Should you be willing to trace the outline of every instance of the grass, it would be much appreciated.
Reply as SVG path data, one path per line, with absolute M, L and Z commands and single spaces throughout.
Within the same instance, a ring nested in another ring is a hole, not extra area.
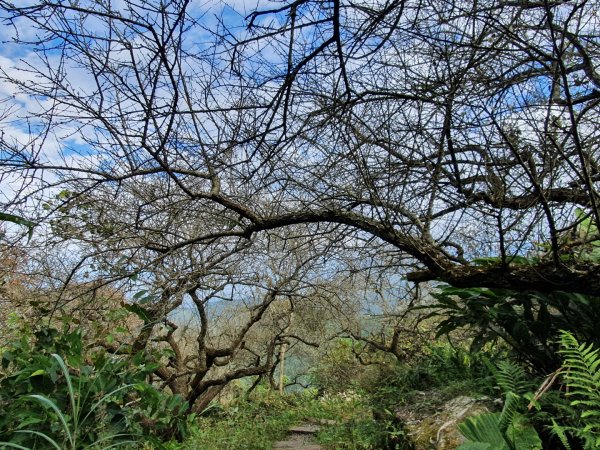
M 282 397 L 276 392 L 261 390 L 247 399 L 237 401 L 226 407 L 216 407 L 198 419 L 197 428 L 186 442 L 180 445 L 172 445 L 170 449 L 185 450 L 190 449 L 211 450 L 270 450 L 274 442 L 285 437 L 290 426 L 314 419 L 325 419 L 338 421 L 338 425 L 324 426 L 316 439 L 327 448 L 336 449 L 366 449 L 377 448 L 368 444 L 368 439 L 357 436 L 348 436 L 349 430 L 348 423 L 361 424 L 356 429 L 364 429 L 369 433 L 374 433 L 375 423 L 368 405 L 364 398 L 355 394 L 342 394 L 317 398 L 314 392 L 309 390 L 299 394 L 288 394 Z M 349 447 L 340 446 L 342 442 L 355 438 L 358 443 L 365 443 Z
M 325 428 L 317 435 L 317 440 L 324 448 L 334 450 L 367 450 L 394 449 L 403 449 L 404 434 L 401 430 L 397 429 L 396 424 L 392 420 L 386 421 L 375 420 L 372 416 L 367 418 L 356 419 L 345 422 L 335 426 Z
M 284 436 L 287 428 L 295 423 L 295 413 L 290 411 L 284 399 L 268 402 L 260 401 L 256 402 L 242 401 L 212 415 L 201 417 L 198 422 L 198 429 L 187 442 L 188 446 L 183 448 L 210 450 L 229 449 L 235 450 L 250 449 L 271 449 L 272 443 Z

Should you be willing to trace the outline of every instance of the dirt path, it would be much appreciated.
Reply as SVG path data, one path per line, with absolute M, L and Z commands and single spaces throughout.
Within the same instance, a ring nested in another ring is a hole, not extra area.
M 306 423 L 301 425 L 292 427 L 288 430 L 289 434 L 286 440 L 276 442 L 273 447 L 273 449 L 302 450 L 323 450 L 323 447 L 315 443 L 315 434 L 320 430 L 320 426 L 314 424 Z

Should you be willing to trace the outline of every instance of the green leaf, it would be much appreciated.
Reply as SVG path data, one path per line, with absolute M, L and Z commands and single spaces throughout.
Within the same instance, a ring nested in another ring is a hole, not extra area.
M 32 228 L 36 226 L 37 225 L 33 222 L 16 215 L 0 212 L 0 221 L 5 221 Z
M 39 417 L 27 417 L 19 421 L 19 428 L 23 428 L 25 427 L 43 422 L 43 419 Z M 28 412 L 23 415 L 28 415 L 32 413 Z
M 81 421 L 81 423 L 85 422 L 91 415 L 101 404 L 110 400 L 113 395 L 119 392 L 132 388 L 135 385 L 131 384 L 127 384 L 116 389 L 106 394 L 101 398 L 90 408 L 88 412 Z
M 158 299 L 159 297 L 156 295 L 148 295 L 146 296 L 145 296 L 139 300 L 139 304 L 147 304 L 152 302 Z
M 68 369 L 64 361 L 59 354 L 52 354 L 52 356 L 58 363 L 62 371 L 66 381 L 68 389 L 69 399 L 71 404 L 72 412 L 75 424 L 75 430 L 77 430 L 77 424 L 79 412 L 76 401 L 74 388 L 73 387 L 70 374 Z
M 41 375 L 46 374 L 46 371 L 44 369 L 41 369 L 37 370 L 32 373 L 31 372 L 30 378 L 33 377 Z
M 506 434 L 510 440 L 514 444 L 514 448 L 518 450 L 542 450 L 542 442 L 533 426 L 522 416 L 517 416 L 514 420 L 510 428 L 508 429 Z
M 26 447 L 16 444 L 8 442 L 0 442 L 0 446 L 1 445 L 5 447 L 14 448 L 22 450 L 31 450 L 30 448 Z
M 500 414 L 498 413 L 487 413 L 467 418 L 463 423 L 458 426 L 460 433 L 466 438 L 471 441 L 489 444 L 489 450 L 500 450 L 505 448 L 504 439 L 498 425 Z
M 145 296 L 148 292 L 148 290 L 141 290 L 134 294 L 133 298 L 136 299 L 138 299 Z
M 61 450 L 61 446 L 53 439 L 47 435 L 43 433 L 37 431 L 31 430 L 20 430 L 15 433 L 22 433 L 31 434 L 39 437 L 45 440 L 51 444 L 55 449 L 60 450 Z
M 36 223 L 15 215 L 7 213 L 0 212 L 0 221 L 5 221 L 13 223 L 27 227 L 29 229 L 28 234 L 30 240 L 33 234 L 33 230 L 36 225 Z
M 480 442 L 466 442 L 458 447 L 456 450 L 490 450 L 492 446 L 488 443 Z
M 138 305 L 134 304 L 125 304 L 124 307 L 126 310 L 135 314 L 142 320 L 143 320 L 146 324 L 150 322 L 150 318 L 146 310 Z
M 500 416 L 498 423 L 499 428 L 502 433 L 506 433 L 506 432 L 515 419 L 521 398 L 520 396 L 512 392 L 507 392 L 503 409 Z
M 102 450 L 107 450 L 121 446 L 129 444 L 135 444 L 136 442 L 137 441 L 130 440 L 128 441 L 121 441 L 105 447 L 102 447 Z
M 44 396 L 35 394 L 27 396 L 38 401 L 44 406 L 53 410 L 57 415 L 62 425 L 63 429 L 69 440 L 73 445 L 73 437 L 66 417 L 60 410 L 56 403 Z
M 535 262 L 530 258 L 527 257 L 516 255 L 509 257 L 511 265 L 512 264 L 527 265 L 531 265 Z

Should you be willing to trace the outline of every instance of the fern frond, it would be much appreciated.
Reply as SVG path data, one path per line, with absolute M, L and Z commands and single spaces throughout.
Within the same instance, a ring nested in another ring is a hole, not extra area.
M 584 397 L 579 401 L 597 403 L 600 408 L 600 370 L 600 349 L 594 349 L 592 344 L 587 345 L 583 344 L 579 345 L 574 336 L 570 332 L 561 331 L 561 344 L 562 348 L 558 351 L 563 355 L 563 363 L 566 369 L 563 376 L 570 389 L 569 395 L 574 396 L 581 395 Z
M 506 433 L 508 427 L 512 424 L 515 417 L 519 411 L 518 411 L 521 401 L 521 397 L 513 392 L 508 392 L 505 399 L 504 406 L 499 418 L 498 425 L 499 428 L 502 433 Z
M 571 447 L 568 438 L 566 434 L 568 430 L 567 428 L 559 425 L 558 424 L 554 419 L 552 419 L 552 423 L 553 423 L 552 427 L 550 428 L 551 432 L 557 436 L 566 450 L 571 450 Z
M 529 386 L 525 372 L 522 367 L 511 361 L 505 361 L 507 360 L 498 362 L 496 368 L 493 372 L 497 383 L 504 393 L 512 392 L 513 393 L 522 394 L 528 391 L 530 386 Z
M 581 427 L 574 430 L 575 434 L 584 441 L 585 449 L 593 449 L 600 448 L 600 349 L 596 349 L 592 344 L 580 344 L 572 334 L 566 331 L 561 331 L 560 341 L 562 346 L 559 351 L 563 357 L 563 364 L 566 370 L 562 374 L 569 389 L 568 396 L 572 398 L 571 405 L 580 409 Z

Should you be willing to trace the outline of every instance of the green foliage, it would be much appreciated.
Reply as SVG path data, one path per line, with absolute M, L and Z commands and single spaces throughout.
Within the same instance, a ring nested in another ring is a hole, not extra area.
M 506 433 L 509 428 L 515 421 L 519 413 L 519 409 L 521 401 L 521 397 L 519 395 L 509 391 L 506 395 L 503 408 L 499 418 L 497 426 L 502 433 Z
M 475 395 L 488 395 L 493 393 L 494 384 L 491 370 L 488 361 L 500 357 L 494 349 L 487 349 L 472 353 L 463 345 L 453 346 L 448 343 L 438 342 L 428 346 L 423 353 L 409 363 L 397 364 L 389 370 L 387 374 L 376 382 L 375 389 L 370 392 L 375 409 L 389 408 L 424 400 L 419 398 L 420 392 L 435 390 L 439 398 L 434 398 L 430 396 L 425 400 L 442 401 L 467 393 Z
M 567 432 L 582 440 L 586 449 L 593 449 L 600 448 L 600 349 L 596 348 L 591 344 L 580 344 L 573 334 L 567 331 L 561 331 L 560 338 L 560 353 L 563 358 L 563 377 L 568 388 L 567 395 L 571 400 L 570 405 L 579 413 L 579 423 L 572 426 L 560 426 L 554 421 L 553 430 L 567 448 L 570 448 L 567 437 Z
M 70 416 L 61 410 L 55 401 L 43 395 L 33 394 L 26 397 L 37 401 L 57 418 L 61 428 L 59 434 L 65 437 L 60 444 L 48 434 L 27 428 L 14 431 L 16 438 L 25 438 L 42 439 L 58 450 L 65 449 L 75 449 L 80 448 L 81 429 L 87 420 L 102 403 L 111 401 L 111 396 L 122 390 L 130 388 L 132 386 L 126 385 L 108 393 L 92 404 L 89 411 L 82 411 L 78 396 L 74 389 L 69 371 L 63 359 L 58 354 L 51 354 L 57 361 L 66 382 L 71 414 Z M 128 445 L 136 440 L 123 440 L 113 443 L 117 439 L 135 437 L 127 434 L 109 435 L 96 439 L 91 445 L 100 448 L 112 448 L 117 446 Z M 1 444 L 11 447 L 25 448 L 20 444 L 5 442 Z M 41 370 L 39 373 L 33 375 L 42 375 Z
M 541 293 L 543 292 L 482 288 L 458 288 L 450 286 L 443 286 L 433 295 L 437 302 L 433 307 L 433 312 L 427 317 L 436 316 L 443 318 L 438 327 L 438 336 L 447 335 L 458 329 L 467 328 L 474 332 L 473 348 L 477 349 L 489 342 L 504 341 L 514 349 L 515 356 L 540 373 L 549 373 L 561 366 L 555 339 L 560 330 L 568 330 L 590 343 L 600 345 L 600 298 L 567 292 Z M 561 260 L 577 264 L 600 261 L 600 235 L 590 213 L 578 208 L 575 213 L 577 228 L 560 236 L 558 253 Z M 474 261 L 483 266 L 495 266 L 499 269 L 513 270 L 523 266 L 542 263 L 550 252 L 550 245 L 542 242 L 539 246 L 541 252 L 526 256 L 515 255 L 504 265 L 498 257 L 485 258 Z
M 464 444 L 460 446 L 457 450 L 474 450 L 478 449 L 493 450 L 542 450 L 542 443 L 535 429 L 521 416 L 513 416 L 507 428 L 503 431 L 501 427 L 503 420 L 502 416 L 504 413 L 489 413 L 471 417 L 467 419 L 463 423 L 459 425 L 459 429 L 468 441 Z
M 318 443 L 329 449 L 398 449 L 411 448 L 402 425 L 396 417 L 396 409 L 403 403 L 429 402 L 433 400 L 431 395 L 419 395 L 415 390 L 426 389 L 442 393 L 442 402 L 457 395 L 486 392 L 492 393 L 493 377 L 486 361 L 497 357 L 491 349 L 471 355 L 467 348 L 440 342 L 432 345 L 409 365 L 387 362 L 387 368 L 380 378 L 370 377 L 372 384 L 364 383 L 361 390 L 350 390 L 349 387 L 358 385 L 350 376 L 346 392 L 340 392 L 343 386 L 332 384 L 332 391 L 325 390 L 319 397 L 315 388 L 292 395 L 281 396 L 260 384 L 246 399 L 236 401 L 227 406 L 210 408 L 207 414 L 199 418 L 199 427 L 192 437 L 183 444 L 183 448 L 211 450 L 271 449 L 274 441 L 284 438 L 286 429 L 291 425 L 314 419 L 334 419 L 336 424 L 324 426 L 317 436 Z M 342 340 L 333 347 L 334 353 L 329 353 L 330 365 L 342 359 L 357 368 L 350 340 Z
M 318 439 L 319 443 L 328 448 L 339 450 L 366 450 L 399 449 L 407 448 L 405 434 L 391 415 L 388 420 L 377 420 L 371 417 L 348 421 L 337 426 L 328 427 L 319 433 Z
M 305 415 L 305 411 L 312 408 L 315 401 L 314 396 L 301 394 L 282 396 L 278 393 L 260 385 L 248 398 L 241 398 L 226 406 L 211 406 L 198 419 L 198 426 L 188 440 L 180 447 L 184 449 L 221 450 L 270 450 L 274 441 L 284 437 L 288 428 L 302 420 Z
M 375 384 L 380 377 L 385 366 L 378 364 L 363 365 L 356 356 L 362 348 L 362 344 L 350 338 L 338 338 L 327 349 L 310 372 L 310 383 L 322 391 L 332 393 L 350 390 L 364 390 Z M 371 354 L 369 359 L 374 359 L 381 362 L 390 357 L 382 352 Z
M 51 448 L 77 449 L 95 445 L 107 446 L 142 440 L 142 436 L 157 443 L 176 434 L 185 434 L 188 427 L 183 399 L 171 396 L 166 396 L 147 383 L 146 378 L 156 367 L 145 355 L 139 354 L 132 357 L 119 357 L 107 354 L 103 348 L 89 349 L 85 347 L 80 333 L 45 328 L 30 337 L 24 335 L 2 354 L 3 375 L 0 381 L 0 440 L 23 447 L 40 449 Z
M 444 286 L 434 295 L 436 303 L 428 317 L 437 316 L 443 318 L 438 326 L 438 336 L 446 335 L 465 327 L 473 332 L 472 350 L 477 350 L 487 344 L 501 341 L 506 343 L 513 349 L 514 357 L 525 362 L 538 373 L 549 373 L 560 367 L 560 359 L 557 354 L 558 348 L 554 338 L 560 329 L 574 330 L 589 342 L 600 342 L 600 329 L 597 325 L 600 321 L 600 298 L 571 293 L 555 292 L 550 294 L 535 292 L 523 292 L 501 289 L 475 288 L 456 288 L 449 286 Z
M 247 449 L 266 450 L 271 448 L 274 441 L 283 437 L 287 428 L 294 424 L 296 418 L 294 412 L 290 410 L 291 405 L 285 402 L 261 401 L 241 401 L 218 412 L 199 418 L 199 425 L 193 436 L 184 443 L 183 448 L 190 449 L 202 448 L 204 450 L 242 450 Z
M 262 387 L 253 391 L 248 398 L 238 400 L 226 406 L 209 408 L 209 412 L 198 418 L 199 425 L 190 438 L 177 448 L 185 449 L 220 450 L 270 450 L 276 440 L 284 439 L 288 428 L 293 425 L 324 419 L 335 421 L 335 424 L 323 425 L 316 437 L 317 441 L 326 448 L 337 449 L 354 449 L 358 450 L 392 448 L 381 446 L 381 442 L 388 442 L 401 432 L 394 428 L 391 419 L 384 421 L 375 419 L 365 398 L 355 393 L 335 393 L 319 396 L 312 390 L 282 396 L 277 392 Z
M 459 425 L 459 428 L 464 437 L 470 441 L 477 443 L 484 443 L 488 444 L 488 448 L 503 448 L 505 445 L 504 438 L 498 425 L 500 417 L 500 414 L 496 413 L 491 413 L 489 414 L 483 414 L 469 418 L 463 423 Z M 464 449 L 464 445 L 458 448 Z
M 428 346 L 426 353 L 421 359 L 420 365 L 426 367 L 431 376 L 431 380 L 437 385 L 443 386 L 450 380 L 458 381 L 461 380 L 477 380 L 486 383 L 486 378 L 490 376 L 490 371 L 488 363 L 490 358 L 495 360 L 499 355 L 497 349 L 488 348 L 479 350 L 473 353 L 465 344 L 454 345 L 444 342 L 436 342 Z
M 500 361 L 497 366 L 492 368 L 498 385 L 506 395 L 502 412 L 494 415 L 487 414 L 467 420 L 459 429 L 470 441 L 459 450 L 482 448 L 506 450 L 526 448 L 539 448 L 540 441 L 529 422 L 535 421 L 540 429 L 547 429 L 549 423 L 557 441 L 551 444 L 554 449 L 559 442 L 569 450 L 579 440 L 585 449 L 595 449 L 600 447 L 600 351 L 591 344 L 580 344 L 573 334 L 563 330 L 560 334 L 560 348 L 559 353 L 563 360 L 563 378 L 566 384 L 566 395 L 572 401 L 568 404 L 563 403 L 556 392 L 546 392 L 540 401 L 532 401 L 533 405 L 543 410 L 533 413 L 525 410 L 526 400 L 532 400 L 533 396 L 530 392 L 534 386 L 527 373 L 516 363 L 509 361 Z M 502 436 L 502 441 L 498 439 L 498 435 Z
M 509 360 L 502 360 L 497 362 L 496 366 L 491 368 L 499 388 L 505 393 L 509 393 L 509 392 L 521 394 L 525 393 L 532 388 L 532 383 L 527 377 L 525 372 L 521 366 Z
M 500 413 L 488 413 L 468 418 L 459 427 L 460 432 L 468 439 L 467 443 L 459 448 L 463 450 L 482 448 L 490 450 L 506 450 L 541 449 L 541 441 L 536 431 L 525 416 L 526 394 L 532 386 L 523 368 L 514 362 L 507 360 L 501 360 L 493 367 L 490 363 L 490 368 L 494 375 L 498 386 L 505 394 L 504 406 Z
M 569 253 L 572 259 L 580 261 L 587 261 L 596 263 L 600 261 L 600 242 L 598 228 L 594 222 L 591 214 L 586 213 L 583 209 L 577 208 L 575 213 L 576 217 L 579 222 L 574 239 L 567 239 L 567 245 L 577 241 L 577 245 Z

